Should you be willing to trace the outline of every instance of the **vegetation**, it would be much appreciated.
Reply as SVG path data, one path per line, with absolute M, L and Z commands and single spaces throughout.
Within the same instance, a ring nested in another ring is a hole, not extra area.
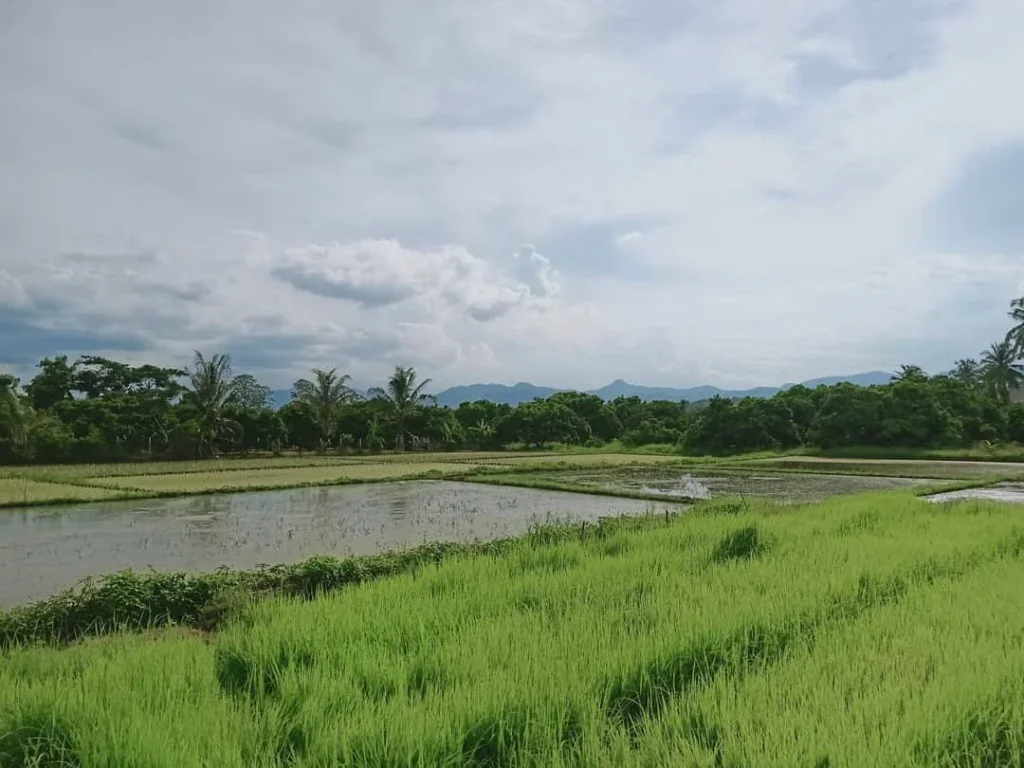
M 342 406 L 353 398 L 353 394 L 347 385 L 350 379 L 348 375 L 339 375 L 336 368 L 328 371 L 313 368 L 314 380 L 300 379 L 294 383 L 292 397 L 295 402 L 306 407 L 318 430 L 320 450 L 324 453 L 331 444 Z
M 840 384 L 809 389 L 798 385 L 769 398 L 713 399 L 701 405 L 623 397 L 606 402 L 591 393 L 561 392 L 514 407 L 483 401 L 462 404 L 457 408 L 439 407 L 425 391 L 430 382 L 411 368 L 398 366 L 384 387 L 371 389 L 366 400 L 348 388 L 349 377 L 336 370 L 313 369 L 311 378 L 295 381 L 292 400 L 277 412 L 269 406 L 269 389 L 247 373 L 232 377 L 229 355 L 197 353 L 189 371 L 145 365 L 137 366 L 89 355 L 71 363 L 66 356 L 44 359 L 22 393 L 12 376 L 0 376 L 0 464 L 98 463 L 136 459 L 192 459 L 229 453 L 300 451 L 374 453 L 389 445 L 396 449 L 491 450 L 569 446 L 578 448 L 664 446 L 687 455 L 731 455 L 756 451 L 879 449 L 898 453 L 909 449 L 956 450 L 1024 441 L 1024 403 L 1013 402 L 1024 375 L 1021 342 L 1024 337 L 1024 300 L 1015 300 L 1010 311 L 1016 325 L 977 360 L 959 359 L 949 373 L 929 377 L 918 365 L 902 365 L 888 385 L 868 387 Z M 1020 460 L 1024 448 L 1009 452 Z
M 224 568 L 208 574 L 159 573 L 137 574 L 130 570 L 93 580 L 42 601 L 0 613 L 0 648 L 39 642 L 58 643 L 126 630 L 137 631 L 173 624 L 204 630 L 216 629 L 235 614 L 245 613 L 254 598 L 261 596 L 294 596 L 311 598 L 342 588 L 419 569 L 433 562 L 470 555 L 499 555 L 517 548 L 568 541 L 602 539 L 623 531 L 662 527 L 666 520 L 662 516 L 605 518 L 595 523 L 549 523 L 535 526 L 524 536 L 469 543 L 433 542 L 401 551 L 343 558 L 319 556 L 294 565 L 263 566 L 251 571 L 235 571 Z
M 395 428 L 395 446 L 398 451 L 404 451 L 409 419 L 417 408 L 432 401 L 432 397 L 422 392 L 430 382 L 429 378 L 417 383 L 417 372 L 412 368 L 398 366 L 384 388 L 371 390 L 370 395 L 385 404 L 392 417 Z
M 1024 562 L 1024 543 L 1016 510 L 995 504 L 928 506 L 905 494 L 872 494 L 786 511 L 772 506 L 718 502 L 691 515 L 539 530 L 525 540 L 354 561 L 314 561 L 283 571 L 201 577 L 114 577 L 83 597 L 51 601 L 4 622 L 7 639 L 76 637 L 92 627 L 144 626 L 175 619 L 189 626 L 222 627 L 213 636 L 178 632 L 90 641 L 67 648 L 8 648 L 0 665 L 0 765 L 346 766 L 953 765 L 1021 765 L 1024 748 Z M 293 595 L 251 602 L 249 595 L 264 592 Z

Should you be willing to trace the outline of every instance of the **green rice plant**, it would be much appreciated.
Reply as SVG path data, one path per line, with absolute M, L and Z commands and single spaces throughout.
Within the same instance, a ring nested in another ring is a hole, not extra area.
M 787 765 L 829 766 L 1020 765 L 1024 718 L 1024 524 L 1012 507 L 987 503 L 930 505 L 905 492 L 835 498 L 824 503 L 782 508 L 760 501 L 719 501 L 694 508 L 694 514 L 548 529 L 521 540 L 453 551 L 370 580 L 371 566 L 314 561 L 278 576 L 316 587 L 256 601 L 213 634 L 177 631 L 105 637 L 62 648 L 45 646 L 9 648 L 0 655 L 0 734 L 28 734 L 0 742 L 18 756 L 40 745 L 80 766 L 542 766 Z

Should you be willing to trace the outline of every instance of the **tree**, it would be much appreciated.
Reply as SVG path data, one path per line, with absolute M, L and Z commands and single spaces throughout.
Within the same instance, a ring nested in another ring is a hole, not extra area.
M 75 368 L 68 363 L 67 355 L 62 355 L 54 358 L 44 358 L 37 365 L 39 372 L 25 388 L 31 406 L 37 411 L 49 410 L 63 401 L 71 399 L 71 393 L 75 384 Z
M 387 404 L 397 431 L 396 438 L 396 450 L 401 451 L 405 450 L 406 425 L 409 418 L 417 407 L 433 402 L 433 397 L 421 391 L 431 382 L 429 378 L 417 383 L 417 374 L 414 368 L 397 366 L 384 389 L 376 388 L 370 390 L 370 396 Z
M 1015 351 L 1016 356 L 1019 357 L 1024 353 L 1024 297 L 1012 299 L 1010 304 L 1011 308 L 1008 316 L 1013 320 L 1014 324 L 1007 336 Z
M 925 380 L 927 377 L 923 370 L 917 365 L 911 365 L 903 364 L 892 377 L 892 381 L 896 381 Z
M 18 391 L 18 378 L 5 374 L 0 376 L 0 449 L 7 445 L 14 449 L 20 449 L 24 447 L 32 420 L 33 412 Z M 0 457 L 5 451 L 0 450 Z
M 994 343 L 982 354 L 981 361 L 982 376 L 997 398 L 1003 403 L 1009 403 L 1011 391 L 1017 388 L 1024 379 L 1024 369 L 1018 363 L 1018 355 L 1011 331 L 1003 341 Z
M 266 409 L 270 407 L 271 389 L 260 382 L 251 374 L 241 374 L 234 377 L 232 381 L 233 389 L 231 404 L 243 409 Z
M 980 375 L 980 367 L 978 362 L 972 358 L 964 358 L 956 361 L 950 375 L 954 378 L 966 384 L 972 385 L 978 382 Z
M 350 379 L 348 375 L 338 375 L 336 367 L 328 371 L 313 369 L 313 380 L 301 379 L 294 382 L 292 395 L 293 400 L 307 406 L 318 428 L 321 452 L 326 450 L 334 434 L 341 407 L 353 399 L 354 394 L 347 384 Z
M 186 371 L 190 384 L 188 395 L 191 404 L 196 410 L 195 422 L 197 426 L 198 452 L 201 457 L 211 446 L 215 448 L 219 438 L 227 433 L 237 434 L 242 430 L 237 422 L 227 417 L 224 412 L 234 393 L 230 357 L 226 354 L 214 354 L 208 361 L 201 352 L 195 351 L 192 368 Z

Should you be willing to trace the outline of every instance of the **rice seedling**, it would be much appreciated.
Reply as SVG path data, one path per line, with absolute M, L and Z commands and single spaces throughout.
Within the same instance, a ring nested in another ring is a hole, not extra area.
M 574 538 L 536 536 L 492 552 L 464 553 L 390 578 L 310 597 L 278 597 L 253 603 L 213 636 L 180 633 L 111 637 L 67 647 L 14 648 L 0 655 L 0 764 L 304 766 L 1021 765 L 1024 750 L 1024 527 L 1015 508 L 987 503 L 929 505 L 905 492 L 861 495 L 785 509 L 763 502 L 712 502 L 655 526 L 630 523 Z

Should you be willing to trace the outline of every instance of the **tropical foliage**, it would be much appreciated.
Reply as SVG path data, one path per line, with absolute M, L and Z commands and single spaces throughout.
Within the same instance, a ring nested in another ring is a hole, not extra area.
M 293 384 L 292 399 L 308 408 L 316 425 L 319 435 L 320 450 L 325 451 L 330 444 L 337 425 L 341 407 L 353 398 L 353 394 L 347 385 L 350 379 L 349 375 L 338 375 L 336 367 L 328 371 L 313 368 L 313 379 L 300 379 Z
M 395 446 L 398 451 L 405 450 L 406 437 L 410 434 L 408 430 L 408 424 L 410 417 L 417 408 L 432 401 L 432 396 L 423 393 L 424 388 L 430 383 L 430 378 L 417 382 L 418 377 L 414 368 L 397 366 L 384 388 L 374 388 L 369 393 L 372 397 L 385 403 L 395 426 Z
M 1024 374 L 1019 343 L 1024 337 L 1024 298 L 1011 305 L 1014 328 L 976 358 L 957 359 L 949 373 L 930 376 L 918 365 L 901 365 L 888 385 L 868 387 L 842 384 L 813 388 L 793 386 L 769 398 L 715 399 L 701 403 L 645 401 L 638 397 L 620 397 L 607 402 L 592 394 L 566 391 L 515 406 L 485 401 L 466 402 L 455 408 L 439 407 L 427 392 L 430 382 L 411 367 L 397 367 L 385 383 L 362 399 L 349 386 L 350 377 L 337 369 L 317 370 L 294 383 L 291 401 L 277 410 L 270 406 L 270 389 L 250 374 L 233 375 L 229 355 L 196 353 L 189 370 L 130 364 L 88 355 L 72 362 L 65 356 L 43 359 L 23 389 L 11 375 L 0 376 L 0 462 L 93 462 L 140 458 L 192 458 L 226 452 L 300 450 L 380 451 L 386 448 L 479 449 L 560 444 L 598 446 L 617 439 L 627 446 L 661 444 L 694 454 L 723 454 L 755 450 L 876 446 L 884 448 L 961 447 L 984 441 L 1024 441 L 1024 403 L 1015 403 Z

